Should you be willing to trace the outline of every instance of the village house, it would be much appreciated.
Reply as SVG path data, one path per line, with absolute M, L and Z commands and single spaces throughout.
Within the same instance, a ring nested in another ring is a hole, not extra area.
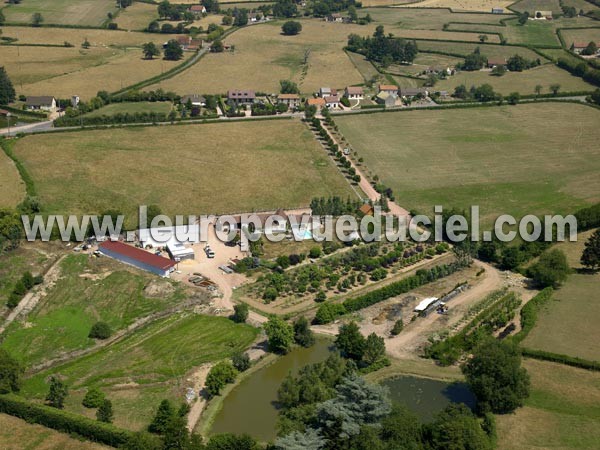
M 57 104 L 56 99 L 52 96 L 28 96 L 25 103 L 26 109 L 31 110 L 39 110 L 43 111 L 52 112 L 56 111 Z
M 578 54 L 580 54 L 588 47 L 589 43 L 579 42 L 574 42 L 571 47 L 571 50 Z
M 251 23 L 255 23 L 261 21 L 263 18 L 262 14 L 254 12 L 248 14 L 248 21 Z
M 280 94 L 277 98 L 278 102 L 286 104 L 289 108 L 296 108 L 300 106 L 301 100 L 299 95 L 297 94 Z
M 333 13 L 327 16 L 326 16 L 325 20 L 328 22 L 336 22 L 340 23 L 344 21 L 342 14 L 338 13 Z
M 201 5 L 194 5 L 190 6 L 189 11 L 190 12 L 197 18 L 202 17 L 202 15 L 207 13 L 205 6 Z
M 229 90 L 227 94 L 228 103 L 232 103 L 236 105 L 249 105 L 255 103 L 256 99 L 256 93 L 252 90 L 240 90 L 237 89 L 233 90 Z
M 401 88 L 401 95 L 403 99 L 411 99 L 415 97 L 421 96 L 422 97 L 426 97 L 430 94 L 429 93 L 426 88 Z
M 502 66 L 506 66 L 506 59 L 501 57 L 491 57 L 493 58 L 488 58 L 487 65 L 487 67 L 492 69 L 495 67 Z
M 398 93 L 399 88 L 395 85 L 389 85 L 379 84 L 378 87 L 378 93 L 384 93 L 392 95 L 397 95 Z
M 202 107 L 206 105 L 206 98 L 198 94 L 188 94 L 181 97 L 180 102 L 183 105 L 187 105 L 190 101 L 192 106 Z
M 359 210 L 363 215 L 367 216 L 373 216 L 374 214 L 374 207 L 370 204 L 368 203 L 364 203 L 359 209 Z
M 336 95 L 334 96 L 328 96 L 324 98 L 325 104 L 328 108 L 332 108 L 334 109 L 339 108 L 340 104 L 340 98 Z
M 364 99 L 364 96 L 363 87 L 349 86 L 345 88 L 345 94 L 346 98 L 351 99 L 355 99 L 360 100 Z
M 335 96 L 337 95 L 337 91 L 338 90 L 327 87 L 321 87 L 319 91 L 319 96 L 323 98 L 330 96 Z
M 187 36 L 177 36 L 176 39 L 179 44 L 184 51 L 196 51 L 203 47 L 203 43 L 202 39 L 194 39 L 190 36 L 186 35 Z M 165 42 L 163 45 L 163 48 L 169 43 Z
M 319 97 L 315 98 L 309 98 L 307 101 L 307 105 L 310 106 L 316 106 L 318 110 L 326 106 L 326 103 L 324 99 L 325 98 Z

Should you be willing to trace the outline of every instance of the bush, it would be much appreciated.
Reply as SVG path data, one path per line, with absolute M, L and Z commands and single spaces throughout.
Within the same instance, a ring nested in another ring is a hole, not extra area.
M 89 333 L 88 337 L 102 340 L 106 339 L 110 337 L 112 333 L 112 331 L 110 327 L 107 323 L 103 322 L 96 322 L 92 327 Z
M 100 407 L 104 400 L 106 396 L 99 389 L 95 388 L 90 388 L 92 389 L 88 390 L 82 401 L 82 405 L 87 408 L 96 408 Z
M 232 320 L 237 323 L 245 323 L 248 317 L 249 313 L 249 309 L 248 305 L 244 303 L 242 303 L 234 305 L 234 313 L 232 316 Z
M 235 369 L 240 372 L 244 372 L 249 368 L 251 364 L 248 353 L 238 352 L 232 356 L 232 364 Z
M 395 323 L 391 331 L 391 335 L 393 336 L 397 336 L 403 329 L 403 323 L 402 319 L 398 319 Z
M 300 22 L 294 21 L 286 21 L 282 26 L 282 33 L 287 36 L 296 35 L 300 33 L 302 29 L 302 26 Z
M 207 377 L 205 385 L 205 389 L 208 395 L 212 397 L 220 394 L 221 389 L 228 383 L 232 383 L 237 375 L 237 371 L 230 362 L 220 362 L 211 368 Z

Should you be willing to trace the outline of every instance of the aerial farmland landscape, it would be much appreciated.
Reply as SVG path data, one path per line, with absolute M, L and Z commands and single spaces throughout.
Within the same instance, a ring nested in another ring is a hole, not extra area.
M 0 4 L 0 450 L 98 449 L 165 450 L 481 450 L 600 449 L 600 0 L 2 0 Z

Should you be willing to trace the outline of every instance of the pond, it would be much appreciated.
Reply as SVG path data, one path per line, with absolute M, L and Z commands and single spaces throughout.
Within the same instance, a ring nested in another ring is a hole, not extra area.
M 278 414 L 275 403 L 277 399 L 277 391 L 282 381 L 289 372 L 295 375 L 304 366 L 325 360 L 333 349 L 332 341 L 320 338 L 312 348 L 297 348 L 288 354 L 278 359 L 273 363 L 260 369 L 244 380 L 230 392 L 224 400 L 221 410 L 217 413 L 210 432 L 212 434 L 225 433 L 248 434 L 261 441 L 268 441 L 276 438 L 276 426 Z M 475 404 L 475 398 L 464 383 L 452 383 L 409 376 L 401 376 L 386 380 L 381 383 L 389 388 L 392 400 L 404 404 L 418 415 L 422 420 L 427 421 L 451 402 L 463 402 L 472 409 Z
M 277 391 L 285 376 L 291 371 L 295 376 L 302 367 L 326 360 L 332 350 L 332 342 L 321 338 L 310 348 L 298 348 L 269 365 L 259 370 L 244 380 L 227 395 L 223 402 L 222 408 L 218 413 L 211 429 L 211 434 L 225 433 L 248 434 L 262 441 L 267 441 L 276 438 L 276 427 L 278 412 L 274 404 L 277 399 Z
M 391 399 L 395 402 L 404 404 L 418 415 L 420 419 L 426 422 L 432 420 L 434 415 L 446 407 L 449 403 L 465 403 L 470 409 L 474 409 L 476 402 L 475 398 L 473 394 L 466 383 L 456 382 L 452 383 L 424 378 L 420 378 L 411 376 L 399 376 L 384 381 L 380 384 L 389 388 Z

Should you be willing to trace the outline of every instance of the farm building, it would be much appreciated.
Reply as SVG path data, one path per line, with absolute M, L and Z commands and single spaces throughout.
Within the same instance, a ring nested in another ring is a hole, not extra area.
M 197 17 L 200 17 L 207 12 L 206 8 L 202 5 L 192 5 L 191 7 L 190 5 L 189 11 Z
M 286 104 L 289 108 L 296 108 L 300 106 L 301 100 L 299 95 L 297 94 L 281 94 L 277 97 L 278 102 Z
M 393 94 L 397 95 L 399 90 L 398 86 L 394 85 L 389 85 L 379 84 L 378 87 L 378 93 L 385 93 L 395 95 Z
M 345 96 L 349 99 L 359 99 L 359 100 L 364 98 L 364 94 L 363 89 L 362 87 L 350 86 L 349 86 L 345 88 Z
M 438 301 L 438 297 L 429 297 L 424 299 L 414 308 L 414 312 L 421 313 L 425 311 L 433 304 Z
M 28 110 L 36 110 L 47 111 L 52 112 L 56 110 L 56 99 L 52 96 L 27 96 L 25 105 Z
M 206 102 L 206 98 L 198 94 L 188 94 L 183 96 L 182 95 L 180 102 L 182 105 L 186 105 L 190 100 L 192 106 L 205 106 Z
M 493 58 L 488 58 L 487 64 L 488 68 L 493 68 L 499 66 L 506 66 L 506 59 L 501 57 L 491 57 Z
M 191 260 L 195 259 L 195 254 L 193 249 L 186 247 L 181 243 L 174 239 L 166 243 L 167 251 L 171 258 L 175 261 L 181 261 L 191 259 Z
M 504 9 L 499 7 L 495 7 L 491 9 L 492 14 L 502 14 L 504 13 Z
M 256 100 L 256 93 L 252 90 L 241 90 L 236 89 L 228 91 L 227 96 L 228 101 L 237 105 L 244 104 L 253 104 Z
M 107 241 L 100 244 L 98 248 L 102 254 L 138 268 L 158 275 L 164 277 L 169 277 L 171 270 L 175 264 L 175 262 L 163 257 L 151 253 L 146 251 L 118 241 Z
M 172 227 L 159 227 L 147 229 L 139 229 L 137 232 L 137 236 L 139 241 L 143 247 L 160 247 L 164 246 L 168 243 L 174 241 L 181 243 L 187 243 L 194 244 L 200 242 L 199 229 L 199 225 L 195 224 L 191 225 L 184 225 Z
M 375 98 L 376 102 L 380 104 L 382 104 L 387 108 L 396 106 L 396 101 L 398 97 L 396 94 L 391 94 L 387 92 L 383 91 L 382 90 Z
M 334 13 L 327 16 L 326 16 L 325 20 L 328 22 L 343 22 L 344 20 L 343 16 L 339 13 Z
M 571 50 L 578 54 L 580 54 L 585 50 L 587 49 L 590 44 L 592 44 L 592 42 L 588 43 L 580 42 L 574 42 L 571 47 Z
M 428 92 L 426 88 L 401 88 L 401 95 L 404 99 L 411 98 L 419 96 L 427 97 L 429 93 Z

